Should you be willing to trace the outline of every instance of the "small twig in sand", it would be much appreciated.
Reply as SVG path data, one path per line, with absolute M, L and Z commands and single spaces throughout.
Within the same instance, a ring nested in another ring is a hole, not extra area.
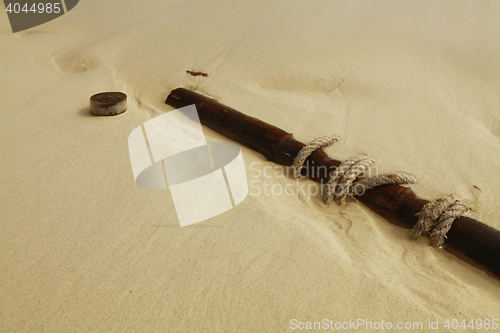
M 202 76 L 207 77 L 208 75 L 208 74 L 203 72 L 199 72 L 191 71 L 188 70 L 185 72 L 193 76 Z

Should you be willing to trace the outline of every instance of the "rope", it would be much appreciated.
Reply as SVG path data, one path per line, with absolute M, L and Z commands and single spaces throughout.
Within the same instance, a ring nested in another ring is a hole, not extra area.
M 366 157 L 352 157 L 340 164 L 330 178 L 327 184 L 327 194 L 325 199 L 325 203 L 329 204 L 335 200 L 339 205 L 345 203 L 346 196 L 360 195 L 368 189 L 378 186 L 392 184 L 409 184 L 416 183 L 416 178 L 410 175 L 403 173 L 395 173 L 379 175 L 359 180 L 358 182 L 354 183 L 357 178 L 362 178 L 365 172 L 375 161 Z M 340 139 L 335 136 L 325 136 L 315 139 L 310 142 L 301 149 L 295 158 L 292 166 L 294 170 L 294 177 L 299 177 L 304 163 L 308 156 L 318 149 L 329 146 Z
M 368 189 L 378 186 L 387 185 L 412 184 L 418 182 L 414 176 L 404 173 L 394 173 L 378 175 L 367 178 L 363 178 L 365 172 L 375 161 L 366 157 L 352 157 L 341 163 L 331 176 L 327 184 L 327 194 L 325 198 L 325 203 L 329 204 L 334 201 L 337 201 L 339 205 L 345 203 L 346 196 L 362 195 Z M 466 199 L 462 199 L 454 194 L 451 196 L 439 199 L 425 205 L 421 212 L 418 213 L 419 220 L 412 230 L 410 236 L 416 240 L 424 231 L 430 233 L 431 243 L 435 248 L 442 248 L 447 233 L 450 229 L 454 220 L 462 215 L 466 212 L 472 209 L 472 202 Z M 292 166 L 294 170 L 294 177 L 299 177 L 305 161 L 315 150 L 329 146 L 340 139 L 336 136 L 324 136 L 315 139 L 310 142 L 301 149 L 295 158 Z M 353 182 L 360 177 L 359 181 Z
M 333 200 L 338 201 L 339 205 L 345 203 L 345 198 L 348 194 L 352 193 L 353 181 L 359 176 L 365 172 L 367 168 L 371 166 L 375 162 L 373 159 L 369 159 L 365 157 L 352 157 L 342 163 L 333 174 L 330 178 L 327 184 L 327 194 L 325 199 L 325 203 L 330 204 Z
M 327 184 L 327 194 L 325 198 L 325 203 L 329 204 L 334 201 L 337 201 L 339 205 L 345 203 L 346 196 L 362 195 L 367 190 L 377 186 L 388 185 L 411 184 L 416 183 L 417 179 L 413 176 L 405 173 L 394 173 L 377 175 L 367 178 L 361 178 L 358 182 L 353 183 L 355 179 L 363 176 L 365 171 L 376 161 L 365 157 L 355 157 L 349 159 L 342 163 L 329 180 Z
M 315 139 L 311 141 L 302 148 L 299 152 L 295 158 L 292 166 L 294 171 L 294 177 L 297 178 L 300 176 L 300 173 L 304 163 L 308 156 L 318 149 L 327 147 L 331 145 L 339 140 L 339 138 L 335 136 L 324 136 Z
M 424 206 L 421 212 L 418 213 L 419 220 L 412 230 L 410 236 L 415 239 L 418 238 L 424 230 L 430 234 L 431 244 L 436 248 L 442 248 L 448 231 L 449 231 L 455 219 L 461 216 L 466 212 L 472 209 L 472 202 L 467 199 L 462 199 L 454 194 L 451 196 L 438 199 Z
M 363 179 L 357 182 L 357 184 L 361 184 L 365 186 L 365 190 L 370 189 L 377 186 L 392 184 L 396 185 L 399 184 L 413 184 L 417 182 L 417 179 L 413 176 L 408 174 L 402 173 L 393 173 L 391 174 L 384 174 Z

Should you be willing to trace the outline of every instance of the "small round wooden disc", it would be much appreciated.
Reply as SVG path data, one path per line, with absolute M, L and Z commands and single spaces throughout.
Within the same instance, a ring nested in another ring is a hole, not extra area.
M 123 93 L 119 92 L 103 92 L 105 93 L 94 94 L 90 99 L 91 113 L 96 116 L 112 116 L 120 114 L 127 110 L 127 95 Z

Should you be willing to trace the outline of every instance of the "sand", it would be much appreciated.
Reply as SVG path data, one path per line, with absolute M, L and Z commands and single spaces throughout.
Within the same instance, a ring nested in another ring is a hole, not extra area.
M 431 200 L 454 192 L 475 201 L 473 217 L 500 230 L 500 73 L 500 4 L 494 1 L 380 2 L 186 1 L 81 1 L 70 13 L 38 27 L 13 35 L 5 13 L 0 19 L 1 132 L 0 332 L 269 332 L 300 331 L 298 323 L 330 321 L 334 324 L 360 320 L 375 322 L 423 322 L 423 331 L 429 331 L 429 321 L 439 323 L 439 332 L 447 320 L 500 319 L 500 282 L 448 253 L 430 248 L 426 236 L 412 242 L 407 230 L 394 226 L 351 199 L 345 206 L 326 206 L 319 195 L 308 193 L 309 180 L 298 181 L 306 189 L 292 195 L 255 193 L 266 186 L 296 186 L 296 180 L 279 175 L 265 176 L 262 170 L 274 171 L 275 165 L 246 147 L 241 147 L 251 188 L 248 197 L 233 210 L 190 227 L 180 228 L 169 191 L 145 190 L 134 184 L 126 140 L 133 129 L 152 118 L 174 109 L 162 103 L 172 89 L 183 86 L 213 97 L 225 104 L 291 132 L 302 142 L 327 134 L 339 135 L 343 140 L 326 151 L 339 160 L 364 153 L 376 159 L 379 172 L 406 171 L 416 176 L 420 183 L 410 186 L 419 196 Z M 89 112 L 89 96 L 104 91 L 124 91 L 128 96 L 128 112 L 115 117 L 92 117 Z M 230 141 L 214 131 L 204 128 L 207 141 Z M 209 77 L 191 77 L 186 70 L 207 72 Z

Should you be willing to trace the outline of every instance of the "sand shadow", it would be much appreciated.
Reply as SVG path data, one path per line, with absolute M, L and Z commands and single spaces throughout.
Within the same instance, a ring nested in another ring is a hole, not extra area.
M 79 112 L 78 111 L 79 115 L 86 117 L 95 117 L 91 114 L 90 110 L 90 106 L 86 106 L 88 107 L 82 108 Z

